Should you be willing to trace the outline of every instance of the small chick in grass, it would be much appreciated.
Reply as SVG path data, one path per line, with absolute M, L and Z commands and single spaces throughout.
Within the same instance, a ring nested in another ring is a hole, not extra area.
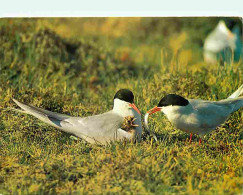
M 133 139 L 134 139 L 136 135 L 136 129 L 134 129 L 140 125 L 138 125 L 133 122 L 137 119 L 136 118 L 132 116 L 128 116 L 126 117 L 125 117 L 123 122 L 121 128 L 122 129 L 132 134 L 133 136 L 132 135 Z
M 125 117 L 121 128 L 126 131 L 128 132 L 132 132 L 131 131 L 135 129 L 133 128 L 140 126 L 136 124 L 134 124 L 134 122 L 136 119 L 136 118 L 132 116 L 128 116 L 126 117 Z

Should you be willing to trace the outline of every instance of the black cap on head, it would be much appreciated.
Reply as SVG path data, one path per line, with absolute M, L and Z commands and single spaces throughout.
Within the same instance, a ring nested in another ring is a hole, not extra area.
M 158 107 L 163 107 L 171 105 L 174 106 L 185 106 L 189 104 L 189 101 L 186 99 L 178 95 L 174 94 L 169 94 L 167 95 L 161 99 L 158 105 Z
M 132 92 L 130 90 L 126 89 L 121 89 L 118 91 L 117 92 L 114 97 L 114 99 L 118 99 L 131 103 L 135 102 L 134 101 L 134 96 Z

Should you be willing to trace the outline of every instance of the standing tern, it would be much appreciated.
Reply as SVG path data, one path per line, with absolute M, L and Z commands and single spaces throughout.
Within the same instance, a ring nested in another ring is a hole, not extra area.
M 112 110 L 99 115 L 96 115 L 82 118 L 80 117 L 74 117 L 49 111 L 29 105 L 21 103 L 14 99 L 13 100 L 17 105 L 23 109 L 19 111 L 32 115 L 36 117 L 42 121 L 63 131 L 74 135 L 83 139 L 92 144 L 96 144 L 95 143 L 104 145 L 110 142 L 115 141 L 126 139 L 132 140 L 134 139 L 141 140 L 142 131 L 141 114 L 140 112 L 134 103 L 134 95 L 130 90 L 126 89 L 121 89 L 114 95 L 114 104 Z M 133 131 L 126 131 L 121 128 L 123 122 L 126 117 L 133 117 L 136 119 L 132 122 L 134 123 L 134 127 Z
M 197 134 L 201 137 L 210 132 L 223 123 L 227 120 L 231 113 L 232 113 L 243 107 L 243 97 L 239 97 L 243 92 L 243 85 L 241 85 L 239 89 L 226 99 L 218 101 L 209 101 L 197 99 L 186 99 L 178 95 L 172 94 L 167 95 L 161 99 L 158 105 L 153 108 L 149 110 L 145 116 L 145 125 L 148 129 L 148 116 L 159 111 L 163 112 L 171 123 L 177 128 L 190 134 L 190 142 L 191 144 L 192 134 Z M 200 137 L 199 144 L 202 142 Z

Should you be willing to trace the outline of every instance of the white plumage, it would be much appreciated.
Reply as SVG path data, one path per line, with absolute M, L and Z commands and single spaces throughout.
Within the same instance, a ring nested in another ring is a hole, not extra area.
M 230 31 L 227 27 L 224 21 L 221 20 L 215 28 L 207 37 L 205 40 L 204 45 L 204 60 L 209 63 L 216 63 L 219 57 L 220 58 L 226 58 L 223 60 L 229 61 L 230 59 L 231 54 L 236 48 L 236 42 L 237 36 Z

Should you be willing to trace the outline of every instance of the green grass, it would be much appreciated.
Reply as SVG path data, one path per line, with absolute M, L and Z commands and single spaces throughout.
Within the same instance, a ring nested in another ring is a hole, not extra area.
M 144 134 L 142 143 L 114 143 L 104 147 L 88 144 L 80 139 L 74 140 L 67 134 L 45 124 L 33 117 L 12 111 L 10 108 L 17 108 L 11 98 L 46 109 L 75 116 L 88 116 L 111 110 L 113 96 L 119 88 L 128 88 L 134 92 L 136 104 L 143 114 L 158 103 L 166 93 L 175 93 L 190 98 L 197 98 L 213 100 L 219 100 L 227 97 L 243 83 L 243 67 L 242 62 L 227 64 L 207 65 L 202 60 L 200 44 L 211 26 L 215 25 L 220 18 L 162 19 L 143 18 L 139 19 L 94 19 L 86 18 L 82 19 L 0 19 L 0 26 L 0 144 L 0 194 L 164 194 L 241 194 L 243 185 L 243 160 L 242 156 L 243 132 L 242 109 L 233 114 L 227 122 L 203 138 L 202 145 L 198 145 L 198 136 L 194 135 L 192 144 L 187 143 L 189 135 L 174 128 L 160 112 L 149 119 L 149 124 L 160 140 L 155 142 Z M 208 26 L 199 29 L 207 21 Z M 197 32 L 193 25 L 197 27 Z

